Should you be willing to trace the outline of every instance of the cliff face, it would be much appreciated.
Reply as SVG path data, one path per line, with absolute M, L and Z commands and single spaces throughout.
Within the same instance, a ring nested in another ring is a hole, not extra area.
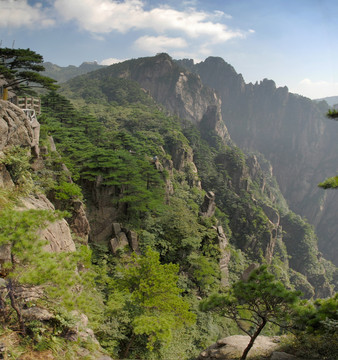
M 198 75 L 178 66 L 167 54 L 161 54 L 151 58 L 143 58 L 108 67 L 92 74 L 93 78 L 108 79 L 112 77 L 125 78 L 135 81 L 144 89 L 159 103 L 163 105 L 170 113 L 195 124 L 199 124 L 203 118 L 207 117 L 214 130 L 227 142 L 230 138 L 224 122 L 222 121 L 221 106 L 221 102 L 215 91 L 204 85 Z
M 18 107 L 7 101 L 0 100 L 0 159 L 4 154 L 1 152 L 14 146 L 25 148 L 30 151 L 35 142 L 32 125 L 23 111 Z M 51 224 L 45 229 L 40 231 L 39 236 L 44 240 L 46 240 L 47 244 L 45 249 L 52 252 L 69 251 L 75 251 L 75 245 L 71 235 L 71 230 L 69 225 L 64 218 Z M 28 195 L 21 198 L 18 209 L 23 211 L 28 209 L 45 210 L 55 210 L 54 205 L 50 202 L 44 194 L 36 194 L 34 195 Z M 0 188 L 9 189 L 14 188 L 14 184 L 11 177 L 4 164 L 0 164 Z
M 288 88 L 277 88 L 273 81 L 265 79 L 258 84 L 245 84 L 241 75 L 236 73 L 234 69 L 222 59 L 211 57 L 191 68 L 200 75 L 202 82 L 216 90 L 222 102 L 222 115 L 231 137 L 237 145 L 244 149 L 261 152 L 271 163 L 280 187 L 292 210 L 304 216 L 315 226 L 320 239 L 319 245 L 326 257 L 337 263 L 338 256 L 336 242 L 336 235 L 338 231 L 338 226 L 336 215 L 338 208 L 338 193 L 333 191 L 327 192 L 317 188 L 317 184 L 324 179 L 336 173 L 338 146 L 338 125 L 324 118 L 328 107 L 325 102 L 318 103 L 297 95 L 288 92 Z

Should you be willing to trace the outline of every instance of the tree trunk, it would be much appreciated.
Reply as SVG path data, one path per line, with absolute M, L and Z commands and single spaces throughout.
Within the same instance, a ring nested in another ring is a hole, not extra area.
M 127 358 L 130 348 L 133 343 L 135 338 L 135 334 L 133 333 L 129 342 L 127 345 L 125 350 L 123 354 L 123 359 L 126 358 Z
M 26 331 L 25 326 L 22 315 L 21 310 L 15 298 L 14 293 L 12 281 L 13 280 L 9 279 L 7 284 L 8 296 L 9 296 L 12 308 L 14 309 L 17 315 L 20 328 L 21 331 L 24 335 Z
M 263 321 L 257 329 L 253 336 L 251 338 L 249 343 L 245 349 L 240 360 L 245 360 L 248 354 L 248 353 L 252 347 L 254 343 L 254 342 L 262 330 L 265 326 L 267 322 L 265 318 L 261 320 Z

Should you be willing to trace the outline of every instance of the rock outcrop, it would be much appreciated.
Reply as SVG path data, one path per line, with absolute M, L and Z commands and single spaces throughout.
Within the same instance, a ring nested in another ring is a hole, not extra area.
M 48 243 L 45 247 L 46 251 L 54 252 L 69 251 L 75 251 L 75 244 L 72 238 L 69 226 L 65 219 L 60 220 L 50 224 L 44 229 L 39 231 L 40 237 Z M 54 205 L 47 199 L 45 195 L 40 194 L 35 196 L 31 195 L 21 200 L 22 205 L 21 210 L 29 209 L 55 210 Z
M 133 251 L 137 253 L 140 253 L 139 248 L 139 241 L 137 233 L 129 229 L 124 229 L 120 223 L 113 223 L 112 226 L 113 231 L 112 232 L 113 237 L 110 241 L 109 243 L 113 254 L 116 254 L 118 250 L 122 250 L 127 247 L 128 251 Z
M 27 117 L 24 112 L 20 108 L 13 104 L 7 101 L 0 100 L 0 151 L 8 147 L 18 145 L 16 146 L 27 147 L 29 150 L 35 143 L 33 129 Z
M 200 354 L 197 360 L 225 360 L 236 359 L 240 358 L 244 350 L 247 346 L 250 340 L 249 336 L 237 335 L 233 335 L 225 338 L 218 341 Z M 258 336 L 255 342 L 248 355 L 248 359 L 260 356 L 265 358 L 271 355 L 274 351 L 278 349 L 280 341 L 278 337 L 271 338 L 264 336 Z
M 338 125 L 334 122 L 324 118 L 329 106 L 324 102 L 315 102 L 301 96 L 290 93 L 286 87 L 278 88 L 272 80 L 265 79 L 259 83 L 253 84 L 246 84 L 241 74 L 237 74 L 233 67 L 220 58 L 210 57 L 204 61 L 195 65 L 190 61 L 185 60 L 179 64 L 198 74 L 204 84 L 216 90 L 221 101 L 222 117 L 229 131 L 232 140 L 243 149 L 261 152 L 271 162 L 275 176 L 283 194 L 293 211 L 305 217 L 316 227 L 316 231 L 319 237 L 319 248 L 325 255 L 329 259 L 338 265 L 338 250 L 337 243 L 338 223 L 336 217 L 338 209 L 338 192 L 326 192 L 322 189 L 318 189 L 317 184 L 326 178 L 335 174 L 337 170 L 338 136 Z

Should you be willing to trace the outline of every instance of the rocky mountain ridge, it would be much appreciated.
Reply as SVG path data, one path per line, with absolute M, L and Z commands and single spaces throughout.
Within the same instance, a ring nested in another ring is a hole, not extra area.
M 93 92 L 98 93 L 114 79 L 135 81 L 170 113 L 180 117 L 183 128 L 188 129 L 191 124 L 199 130 L 202 138 L 212 146 L 217 147 L 218 140 L 225 146 L 229 146 L 229 152 L 217 155 L 214 160 L 220 172 L 227 173 L 226 185 L 212 181 L 208 185 L 209 179 L 202 179 L 202 189 L 215 192 L 216 205 L 226 207 L 229 212 L 231 230 L 233 234 L 233 241 L 242 251 L 258 255 L 260 251 L 268 262 L 272 262 L 274 255 L 284 247 L 282 221 L 285 227 L 296 221 L 284 215 L 289 211 L 284 203 L 279 191 L 267 184 L 267 178 L 272 176 L 273 168 L 268 164 L 265 171 L 257 156 L 245 157 L 239 149 L 234 148 L 220 111 L 223 104 L 215 91 L 204 85 L 198 74 L 180 67 L 166 54 L 160 54 L 153 58 L 143 58 L 129 61 L 111 66 L 69 81 L 61 90 L 71 98 L 78 99 L 81 93 L 86 96 L 87 92 L 83 89 L 84 83 L 91 87 Z M 292 276 L 298 283 L 303 292 L 310 296 L 314 294 L 310 289 L 315 286 L 318 297 L 327 296 L 331 293 L 330 287 L 325 279 L 325 270 L 317 260 L 305 261 L 305 253 L 300 254 L 290 246 L 288 250 L 293 251 L 294 267 L 303 264 Z M 185 145 L 176 142 L 166 150 L 173 160 L 173 166 L 176 171 L 183 171 L 188 165 L 202 172 L 198 159 L 200 155 Z M 117 218 L 119 214 L 114 206 L 107 204 L 111 211 L 103 210 L 104 206 L 88 206 L 93 229 L 106 218 L 108 223 L 93 236 L 93 241 L 101 241 L 111 236 L 110 218 Z M 307 253 L 311 248 L 318 252 L 315 235 L 304 230 L 302 241 Z M 101 202 L 106 202 L 115 193 L 113 188 L 99 186 L 95 191 L 103 191 L 102 196 L 95 197 Z M 302 277 L 297 275 L 299 269 L 303 275 L 310 276 L 312 266 L 321 268 L 318 274 L 303 283 Z M 256 217 L 261 210 L 263 214 L 264 220 L 260 230 L 255 229 L 257 221 Z M 238 210 L 229 198 L 234 195 L 234 203 L 245 194 L 248 200 L 242 200 Z M 226 186 L 233 195 L 221 193 L 218 186 Z M 237 88 L 240 92 L 245 90 L 244 82 L 239 80 Z M 235 79 L 238 79 L 234 70 L 230 65 L 226 70 L 231 72 Z M 260 192 L 253 196 L 253 182 Z M 288 266 L 288 259 L 282 255 L 284 266 Z M 179 159 L 187 159 L 183 165 Z M 100 214 L 94 216 L 93 209 Z M 280 92 L 285 94 L 285 89 Z M 256 200 L 256 196 L 262 197 Z M 239 220 L 243 217 L 243 223 Z M 166 170 L 172 172 L 168 167 Z M 310 245 L 305 245 L 309 241 Z
M 260 151 L 271 163 L 279 185 L 292 210 L 306 217 L 316 228 L 319 238 L 320 249 L 328 258 L 337 263 L 337 240 L 338 224 L 336 220 L 338 193 L 333 191 L 327 192 L 317 188 L 317 184 L 336 172 L 337 162 L 338 144 L 336 140 L 338 135 L 338 128 L 335 123 L 325 118 L 328 107 L 324 101 L 318 102 L 290 93 L 287 88 L 277 88 L 273 81 L 265 79 L 259 83 L 253 84 L 246 84 L 242 76 L 235 71 L 233 67 L 220 58 L 210 57 L 203 62 L 194 65 L 192 61 L 178 61 L 178 63 L 199 75 L 203 83 L 215 89 L 222 102 L 222 115 L 232 140 L 243 149 L 250 151 Z

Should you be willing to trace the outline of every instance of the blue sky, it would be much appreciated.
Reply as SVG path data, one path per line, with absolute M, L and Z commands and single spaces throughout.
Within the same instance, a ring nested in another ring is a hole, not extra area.
M 290 91 L 312 98 L 338 95 L 338 48 L 336 44 L 338 32 L 338 0 L 186 0 L 48 0 L 0 0 L 0 41 L 3 47 L 12 47 L 14 41 L 15 48 L 29 48 L 43 55 L 45 60 L 62 66 L 79 65 L 84 61 L 96 61 L 107 64 L 122 60 L 144 56 L 152 56 L 159 52 L 167 52 L 174 58 L 192 58 L 197 62 L 203 60 L 209 56 L 220 56 L 234 67 L 237 72 L 242 74 L 246 82 L 258 82 L 265 78 L 273 79 L 278 86 L 287 86 Z

